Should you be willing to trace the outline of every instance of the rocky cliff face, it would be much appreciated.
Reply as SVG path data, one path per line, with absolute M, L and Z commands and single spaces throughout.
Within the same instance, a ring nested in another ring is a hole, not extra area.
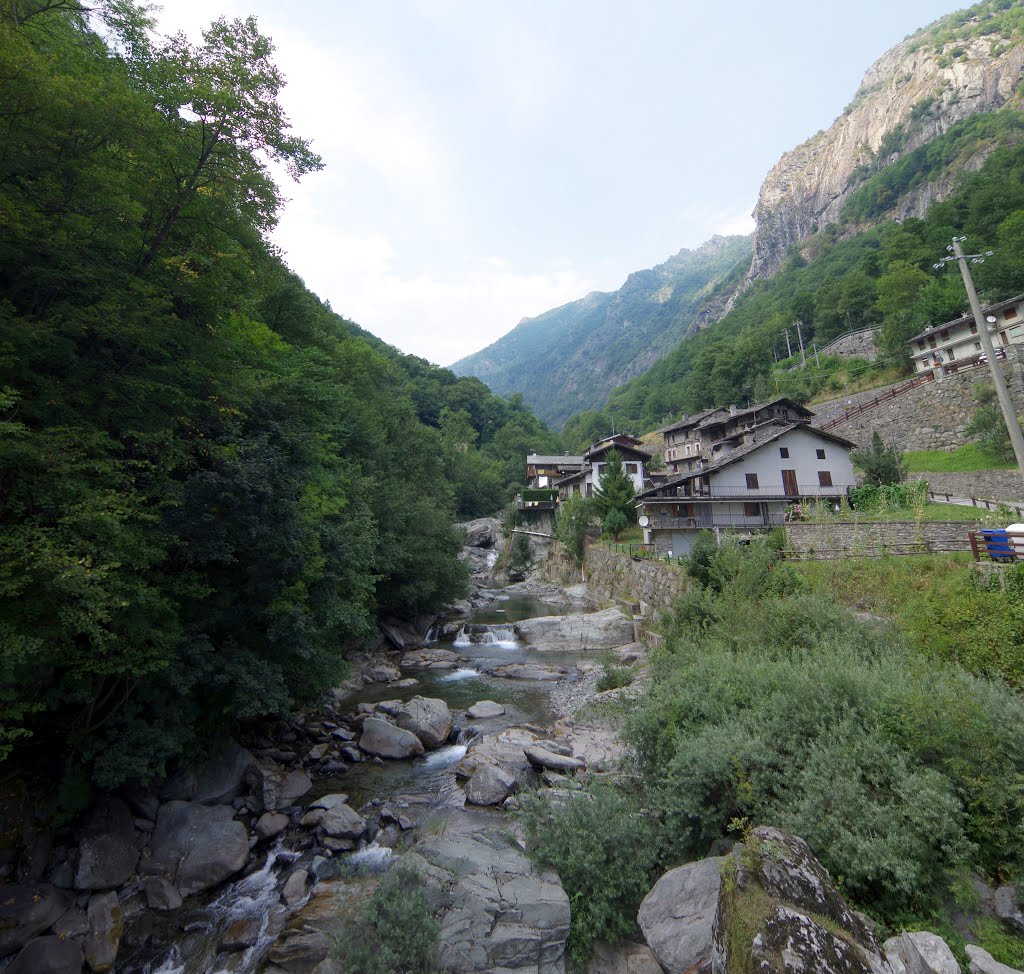
M 1019 37 L 1005 37 L 998 32 L 976 37 L 957 35 L 951 40 L 943 40 L 949 31 L 937 34 L 934 27 L 925 29 L 891 49 L 869 69 L 852 103 L 827 131 L 821 132 L 782 157 L 764 181 L 754 213 L 757 224 L 749 280 L 769 277 L 779 268 L 790 246 L 803 240 L 822 227 L 837 222 L 845 202 L 867 176 L 948 130 L 951 126 L 976 113 L 992 111 L 1019 102 L 1018 88 L 1024 67 L 1024 48 Z M 954 190 L 960 171 L 979 168 L 992 147 L 982 145 L 977 151 L 958 160 L 956 166 L 899 198 L 889 216 L 921 216 L 931 203 L 943 199 Z M 976 20 L 961 25 L 966 32 Z

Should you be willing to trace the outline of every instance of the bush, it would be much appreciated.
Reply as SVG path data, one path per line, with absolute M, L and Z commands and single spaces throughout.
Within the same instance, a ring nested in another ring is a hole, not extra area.
M 423 889 L 424 881 L 418 872 L 403 864 L 396 864 L 385 876 L 380 886 L 355 919 L 347 922 L 335 940 L 333 953 L 338 965 L 339 974 L 436 974 L 439 970 L 436 959 L 440 927 L 431 914 Z
M 527 831 L 527 854 L 538 864 L 556 870 L 571 901 L 572 914 L 569 947 L 574 962 L 581 967 L 588 961 L 594 940 L 616 941 L 637 937 L 636 913 L 640 903 L 655 881 L 655 843 L 647 840 L 653 824 L 641 813 L 635 797 L 609 784 L 595 783 L 567 799 L 548 801 L 535 795 L 524 797 L 520 819 Z
M 906 461 L 904 455 L 894 447 L 884 445 L 878 432 L 873 431 L 871 446 L 863 449 L 851 451 L 851 461 L 863 471 L 865 484 L 878 485 L 898 484 L 902 481 L 906 470 Z
M 601 660 L 603 671 L 596 688 L 598 692 L 602 692 L 627 686 L 633 682 L 633 672 L 630 667 L 621 665 L 613 653 L 606 653 Z
M 849 492 L 850 505 L 857 511 L 867 513 L 909 509 L 926 504 L 928 500 L 928 483 L 922 479 L 903 483 L 880 484 L 866 483 L 860 487 L 852 488 Z
M 604 518 L 602 524 L 602 530 L 607 534 L 612 536 L 617 539 L 620 534 L 629 527 L 629 520 L 620 510 L 613 508 L 607 514 Z

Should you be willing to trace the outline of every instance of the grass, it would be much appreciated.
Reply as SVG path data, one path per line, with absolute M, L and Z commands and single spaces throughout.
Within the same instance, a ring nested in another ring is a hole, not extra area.
M 991 470 L 1014 469 L 1016 463 L 995 460 L 977 444 L 967 444 L 954 450 L 948 451 L 933 450 L 909 451 L 905 454 L 909 473 L 949 473 Z
M 951 504 L 929 502 L 920 506 L 903 508 L 883 508 L 866 511 L 854 511 L 844 506 L 841 512 L 837 514 L 811 511 L 808 521 L 812 523 L 846 522 L 851 523 L 864 522 L 951 521 L 978 523 L 986 520 L 986 514 L 991 518 L 997 512 L 988 512 L 983 509 Z M 1000 523 L 1006 518 L 1000 518 Z
M 910 377 L 901 368 L 880 368 L 859 374 L 840 370 L 834 374 L 827 387 L 808 401 L 807 406 L 811 406 L 883 387 L 905 380 Z

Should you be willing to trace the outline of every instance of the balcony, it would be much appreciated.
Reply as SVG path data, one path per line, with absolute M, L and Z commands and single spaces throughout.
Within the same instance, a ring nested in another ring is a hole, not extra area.
M 557 489 L 545 488 L 538 489 L 526 489 L 517 496 L 517 508 L 521 511 L 552 511 L 556 509 L 559 492 Z
M 642 505 L 650 505 L 676 503 L 680 500 L 725 501 L 752 501 L 772 499 L 788 500 L 845 497 L 850 489 L 856 485 L 798 485 L 788 488 L 783 485 L 752 488 L 742 487 L 709 487 L 691 484 L 679 488 L 662 490 L 657 496 L 642 499 Z
M 733 514 L 700 514 L 690 517 L 674 517 L 649 515 L 650 523 L 645 527 L 649 530 L 693 530 L 718 528 L 725 529 L 759 529 L 784 525 L 785 513 L 780 511 L 755 515 Z

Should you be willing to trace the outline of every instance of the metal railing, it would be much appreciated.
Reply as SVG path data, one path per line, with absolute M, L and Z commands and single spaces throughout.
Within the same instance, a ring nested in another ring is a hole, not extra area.
M 745 487 L 699 487 L 690 489 L 677 488 L 673 491 L 663 491 L 659 496 L 642 499 L 641 504 L 676 503 L 680 500 L 711 500 L 754 501 L 767 498 L 784 499 L 819 498 L 836 498 L 845 497 L 850 489 L 856 485 L 797 485 L 793 491 L 784 486 L 771 486 L 751 488 Z
M 650 517 L 649 529 L 669 530 L 676 529 L 729 528 L 755 528 L 781 526 L 785 523 L 785 513 L 780 511 L 754 515 L 735 515 L 723 514 L 719 515 L 703 514 L 690 517 Z
M 861 414 L 907 393 L 919 386 L 935 380 L 934 372 L 930 371 L 890 389 L 886 392 L 866 402 L 859 404 L 836 418 L 829 420 L 817 427 L 820 431 L 827 431 Z
M 952 503 L 958 500 L 970 500 L 971 506 L 991 511 L 998 511 L 1004 509 L 1018 517 L 1024 516 L 1024 507 L 1003 501 L 982 499 L 974 497 L 965 498 L 960 495 L 943 492 L 928 491 L 928 499 L 937 502 Z

